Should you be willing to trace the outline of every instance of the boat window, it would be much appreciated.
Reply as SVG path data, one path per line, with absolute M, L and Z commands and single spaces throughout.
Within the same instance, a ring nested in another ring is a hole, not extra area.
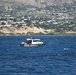
M 26 42 L 28 43 L 26 44 L 31 44 L 32 41 L 30 40 Z
M 33 40 L 33 42 L 38 42 L 40 40 Z

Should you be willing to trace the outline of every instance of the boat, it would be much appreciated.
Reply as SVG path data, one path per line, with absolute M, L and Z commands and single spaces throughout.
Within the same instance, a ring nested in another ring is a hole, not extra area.
M 40 41 L 40 39 L 27 38 L 26 40 L 28 41 L 24 42 L 20 42 L 22 43 L 19 45 L 24 46 L 39 46 L 44 45 L 44 42 Z

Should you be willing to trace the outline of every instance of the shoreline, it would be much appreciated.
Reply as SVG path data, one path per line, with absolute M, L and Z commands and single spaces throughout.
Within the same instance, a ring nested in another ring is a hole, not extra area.
M 40 34 L 36 33 L 38 34 L 32 33 L 34 34 L 28 34 L 30 35 L 26 34 L 11 34 L 13 35 L 9 34 L 0 34 L 0 36 L 34 36 L 41 35 L 39 36 L 44 35 L 44 36 L 47 35 L 45 36 L 50 35 L 61 35 L 59 36 L 64 35 L 68 35 L 66 36 L 71 35 L 76 35 L 76 33 L 71 33 L 67 34 L 67 33 L 62 34 L 64 33 L 60 34 L 62 33 L 54 34 Z
M 19 36 L 32 35 L 76 35 L 76 31 L 67 31 L 61 32 L 57 32 L 53 29 L 47 29 L 47 30 L 42 28 L 32 27 L 34 28 L 30 27 L 26 27 L 24 26 L 19 28 L 14 26 L 9 26 L 11 27 L 2 27 L 0 30 L 0 36 Z

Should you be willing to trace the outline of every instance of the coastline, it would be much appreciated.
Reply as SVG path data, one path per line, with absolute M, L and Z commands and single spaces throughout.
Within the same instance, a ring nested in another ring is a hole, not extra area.
M 51 35 L 58 35 L 62 36 L 63 35 L 68 35 L 66 36 L 71 35 L 76 35 L 76 33 L 72 33 L 66 34 L 68 33 L 60 34 L 62 33 L 55 34 L 57 33 L 49 34 L 43 34 L 35 33 L 37 34 L 33 33 L 31 34 L 27 35 L 29 34 L 0 34 L 0 36 L 34 36 L 41 35 L 39 36 L 44 35 L 44 36 Z
M 32 35 L 76 35 L 76 32 L 72 31 L 59 32 L 55 32 L 55 30 L 53 29 L 47 29 L 47 30 L 42 28 L 32 27 L 28 27 L 24 26 L 19 28 L 14 26 L 9 26 L 11 27 L 4 27 L 0 28 L 0 36 L 19 36 Z

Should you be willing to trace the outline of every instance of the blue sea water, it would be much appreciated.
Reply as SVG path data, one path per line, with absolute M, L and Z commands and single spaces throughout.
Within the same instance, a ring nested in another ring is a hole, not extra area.
M 27 36 L 0 36 L 0 75 L 76 75 L 76 36 L 72 35 L 42 35 L 38 36 L 39 35 L 35 36 L 31 36 L 34 38 L 40 38 L 44 43 L 45 41 L 45 45 L 41 46 L 31 47 L 24 47 L 20 46 L 20 44 L 21 42 L 26 40 Z

